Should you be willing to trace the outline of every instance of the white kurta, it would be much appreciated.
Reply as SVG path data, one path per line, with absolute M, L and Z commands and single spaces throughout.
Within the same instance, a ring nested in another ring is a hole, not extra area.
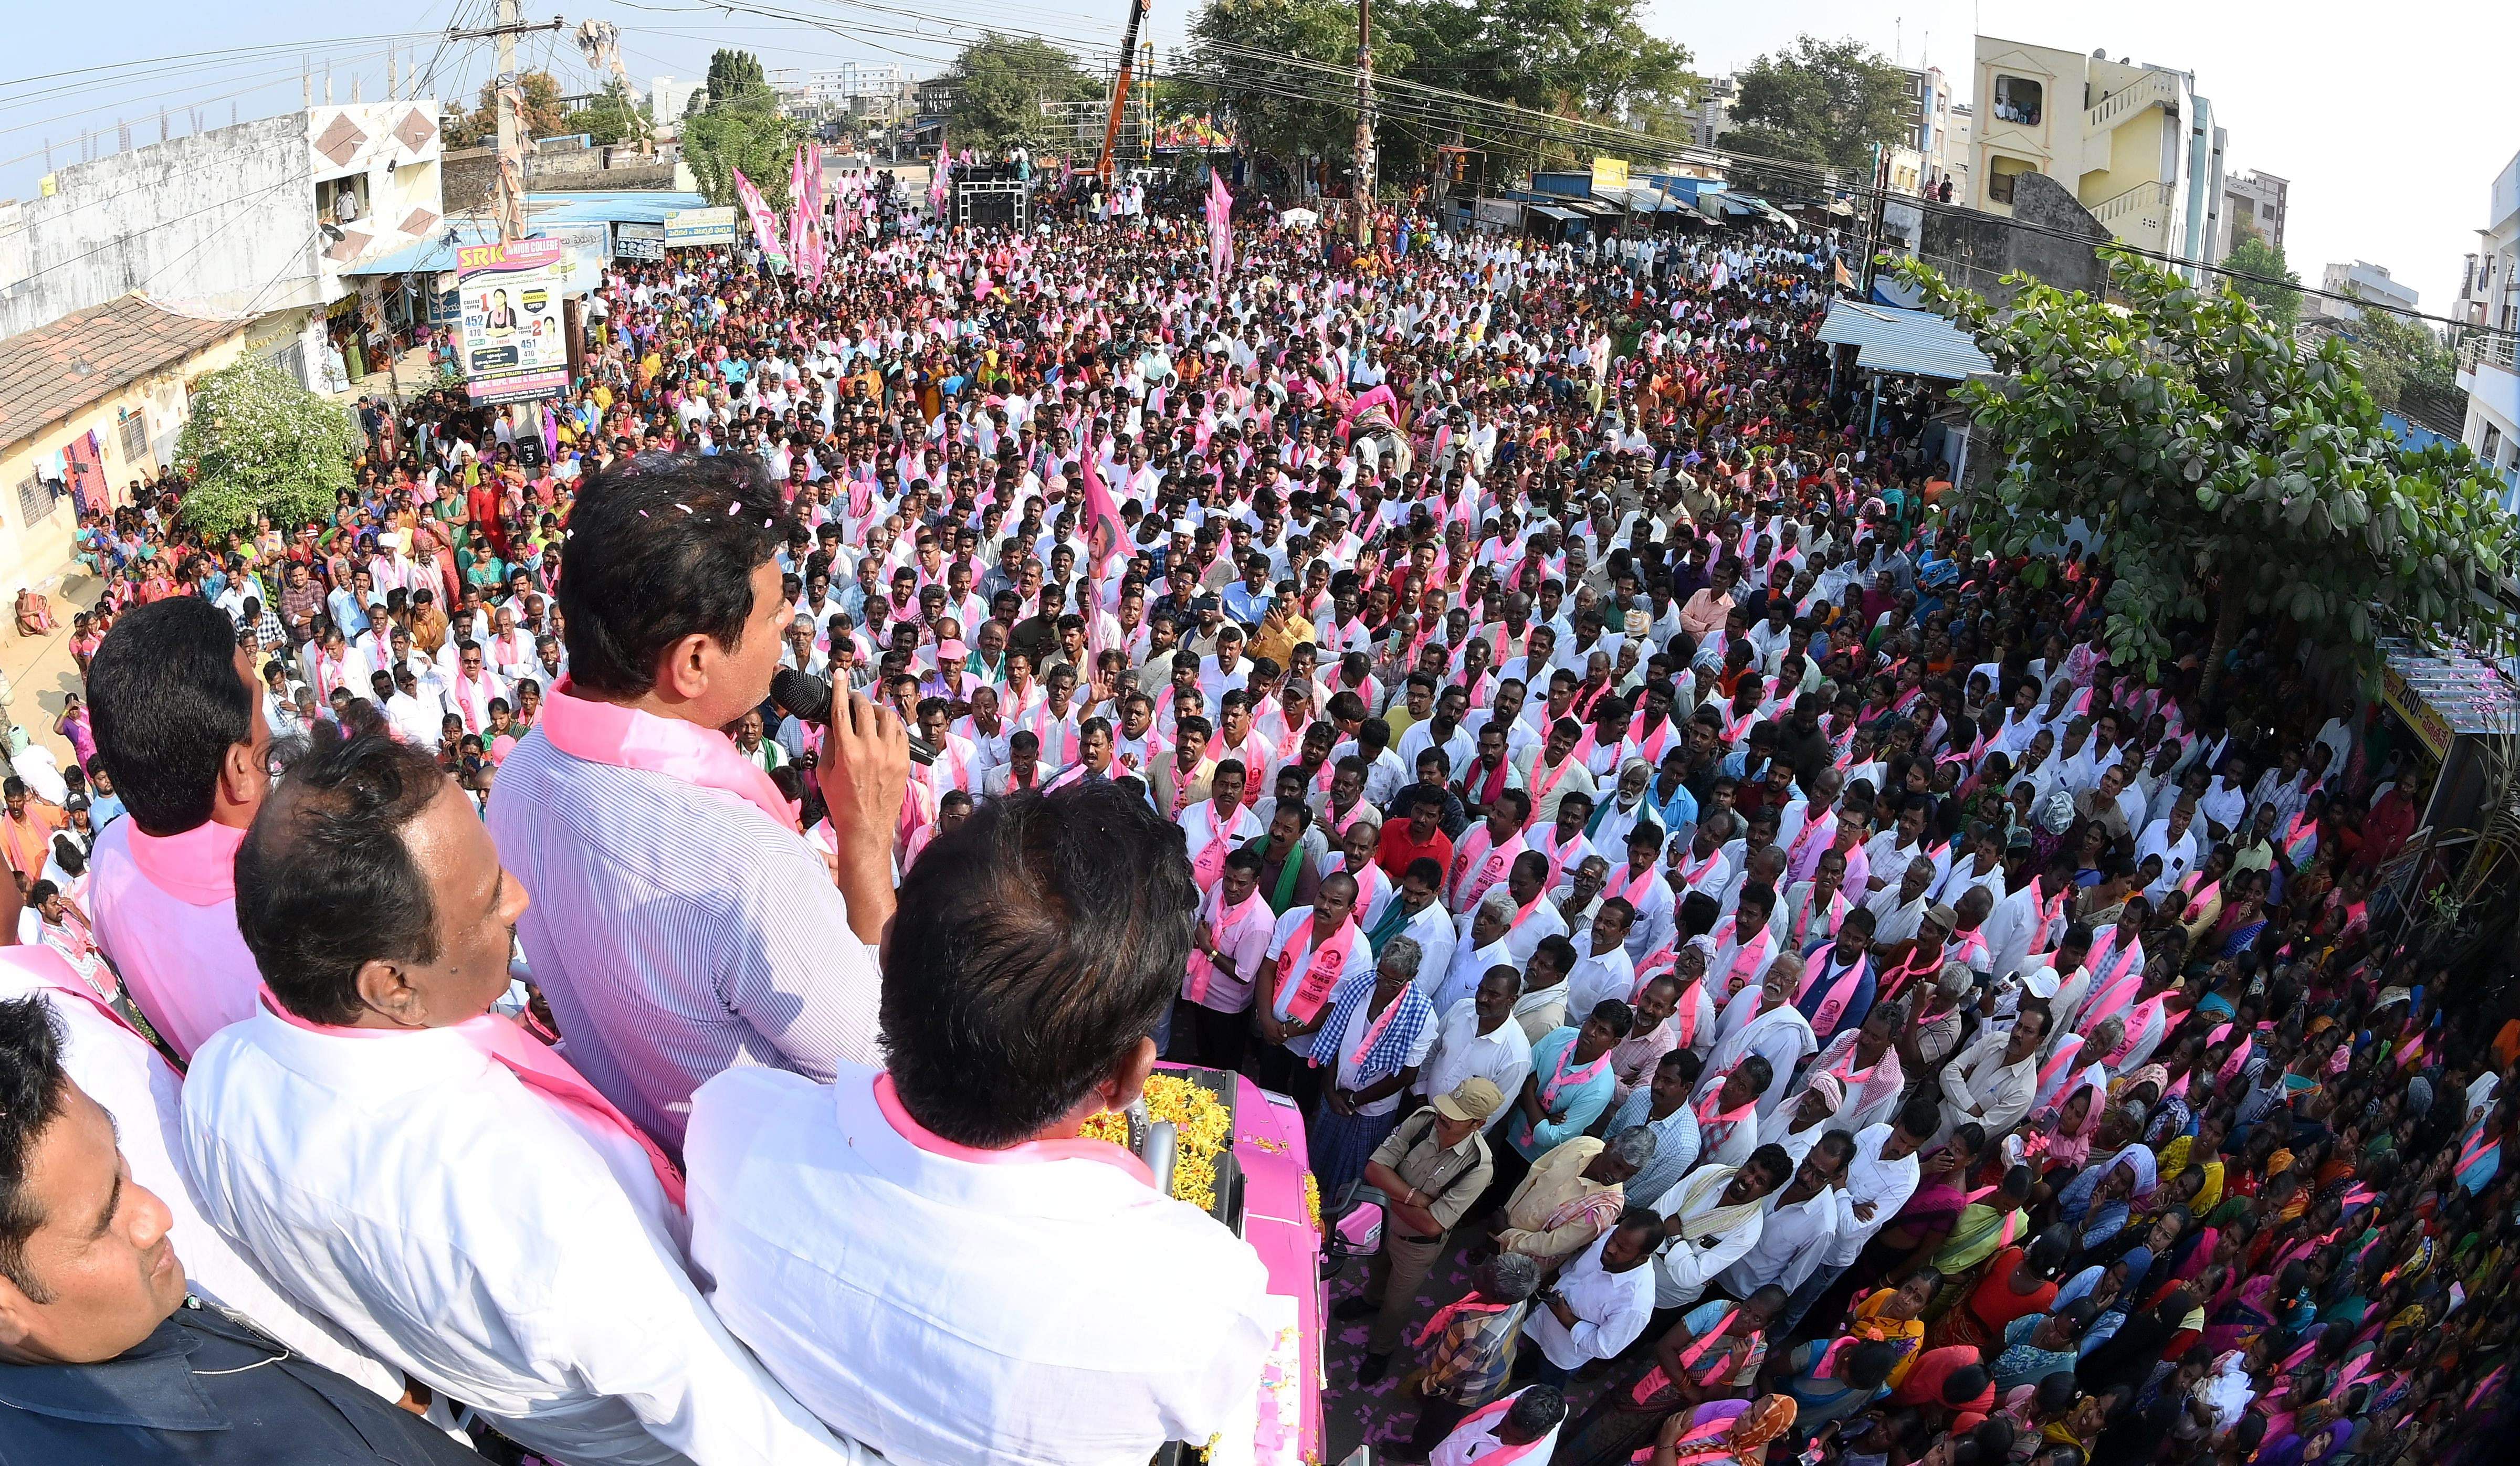
M 182 1152 L 181 1116 L 183 1077 L 136 1034 L 68 990 L 84 985 L 60 955 L 44 948 L 20 947 L 0 954 L 0 1001 L 42 994 L 59 1022 L 62 1063 L 69 1078 L 114 1119 L 119 1146 L 135 1181 L 160 1198 L 173 1218 L 169 1235 L 193 1292 L 246 1315 L 276 1340 L 389 1399 L 401 1398 L 403 1381 L 321 1316 L 302 1311 L 283 1296 L 250 1259 L 243 1255 L 204 1218 Z
M 892 1125 L 875 1099 L 876 1071 L 853 1068 L 829 1087 L 777 1071 L 740 1068 L 713 1080 L 697 1094 L 688 1143 L 695 1262 L 716 1280 L 712 1300 L 731 1327 L 812 1411 L 901 1466 L 1145 1461 L 1169 1438 L 1204 1442 L 1256 1387 L 1265 1348 L 1265 1270 L 1251 1248 L 1202 1213 L 1152 1190 L 1138 1174 L 1073 1156 L 983 1164 L 920 1147 Z
M 678 1240 L 685 1219 L 666 1199 L 645 1152 L 625 1136 L 596 1129 L 533 1091 L 453 1031 L 436 1028 L 366 1038 L 309 1033 L 263 1012 L 222 1031 L 197 1054 L 185 1087 L 184 1138 L 205 1213 L 304 1307 L 326 1313 L 381 1358 L 448 1397 L 477 1406 L 520 1445 L 572 1462 L 654 1466 L 852 1462 L 862 1453 L 819 1425 L 729 1334 L 687 1274 Z
M 1793 1082 L 1796 1063 L 1819 1048 L 1808 1021 L 1789 1000 L 1768 1009 L 1761 1008 L 1764 989 L 1751 986 L 1734 995 L 1723 1007 L 1716 1026 L 1716 1040 L 1697 1091 L 1700 1097 L 1721 1085 L 1725 1076 L 1753 1051 L 1768 1059 L 1773 1074 L 1757 1104 L 1762 1119 L 1773 1113 Z

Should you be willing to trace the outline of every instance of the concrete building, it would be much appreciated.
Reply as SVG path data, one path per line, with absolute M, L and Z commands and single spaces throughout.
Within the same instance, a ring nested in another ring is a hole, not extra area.
M 1980 35 L 1976 39 L 1974 109 L 1967 182 L 1971 206 L 2004 215 L 2014 207 L 2014 179 L 2032 171 L 2060 182 L 2120 242 L 2182 258 L 2212 261 L 2218 246 L 2223 213 L 2225 133 L 2188 71 Z
M 1694 130 L 1693 140 L 1699 147 L 1712 147 L 1731 128 L 1730 109 L 1737 94 L 1737 85 L 1731 76 L 1709 79 L 1704 93 L 1690 113 Z
M 2411 288 L 2394 280 L 2387 269 L 2363 260 L 2324 265 L 2320 289 L 2332 293 L 2354 292 L 2374 303 L 2412 310 L 2418 303 L 2418 293 Z M 2304 296 L 2304 319 L 2309 322 L 2342 323 L 2360 319 L 2361 308 L 2345 302 L 2315 296 Z
M 2493 180 L 2487 226 L 2480 231 L 2479 251 L 2470 257 L 2457 313 L 2472 326 L 2486 329 L 2459 331 L 2457 386 L 2467 395 L 2463 440 L 2510 482 L 2520 487 L 2520 362 L 2515 360 L 2514 331 L 2520 331 L 2520 155 L 2515 155 Z M 2520 497 L 2519 487 L 2505 501 Z
M 652 120 L 668 126 L 677 124 L 684 114 L 693 97 L 705 89 L 705 83 L 698 81 L 684 82 L 667 75 L 656 75 L 652 80 L 650 95 Z
M 1968 117 L 1966 106 L 1956 107 L 1952 84 L 1940 67 L 1900 67 L 1906 79 L 1909 111 L 1907 131 L 1893 156 L 1893 191 L 1915 193 L 1948 177 L 1955 179 L 1954 200 L 1964 200 L 1964 185 L 1958 181 L 1966 173 Z M 1917 181 L 1903 187 L 1899 178 L 1907 166 L 1912 166 Z
M 2279 250 L 2283 246 L 2288 211 L 2288 179 L 2254 170 L 2228 177 L 2224 186 L 2225 219 L 2217 260 L 2228 257 L 2240 239 L 2254 232 Z
M 250 351 L 271 349 L 273 331 L 245 320 L 195 317 L 169 312 L 135 292 L 13 336 L 0 351 L 0 587 L 41 583 L 68 562 L 79 508 L 127 503 L 127 486 L 166 466 L 189 410 L 187 382 Z
M 308 386 L 325 387 L 329 314 L 352 330 L 358 301 L 343 272 L 360 261 L 443 231 L 437 102 L 420 100 L 319 106 L 143 147 L 60 170 L 47 178 L 41 198 L 0 204 L 0 338 L 14 337 L 138 291 L 177 314 L 282 322 L 290 328 L 270 354 Z

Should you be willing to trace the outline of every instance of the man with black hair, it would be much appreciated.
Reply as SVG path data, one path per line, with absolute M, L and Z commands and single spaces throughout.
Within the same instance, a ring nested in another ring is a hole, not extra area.
M 187 1295 L 187 1262 L 175 1249 L 170 1207 L 133 1176 L 117 1150 L 117 1121 L 68 1073 L 55 1005 L 76 1000 L 49 995 L 0 1000 L 0 1459 L 34 1462 L 112 1462 L 119 1466 L 343 1466 L 370 1461 L 397 1466 L 458 1466 L 480 1458 L 366 1384 L 334 1372 L 243 1315 Z M 216 1241 L 195 1222 L 196 1241 Z
M 1090 1117 L 1136 1101 L 1155 1058 L 1154 1031 L 1182 982 L 1198 896 L 1177 833 L 1143 803 L 1109 782 L 990 801 L 910 869 L 889 937 L 880 1015 L 885 1070 L 851 1067 L 828 1087 L 779 1070 L 741 1067 L 712 1080 L 696 1097 L 690 1138 L 694 1261 L 716 1280 L 716 1310 L 814 1413 L 900 1462 L 1144 1460 L 1167 1440 L 1206 1441 L 1256 1385 L 1267 1334 L 1261 1322 L 1265 1273 L 1249 1248 L 1213 1221 L 1154 1191 L 1145 1167 L 1124 1150 L 1077 1135 Z M 1122 1266 L 1078 1266 L 1090 1258 L 1126 1259 Z
M 509 989 L 508 960 L 527 893 L 503 866 L 474 807 L 427 752 L 371 734 L 307 754 L 271 791 L 236 858 L 238 925 L 266 982 L 257 1013 L 218 1033 L 196 1056 L 184 1088 L 184 1146 L 203 1213 L 296 1300 L 429 1389 L 475 1407 L 528 1450 L 577 1463 L 842 1466 L 860 1454 L 809 1417 L 727 1333 L 693 1281 L 676 1241 L 687 1229 L 681 1177 L 669 1160 L 553 1049 L 490 1008 Z
M 213 1033 L 252 1013 L 260 976 L 237 930 L 233 859 L 267 790 L 271 732 L 263 716 L 254 666 L 240 646 L 226 614 L 197 597 L 172 597 L 123 612 L 94 655 L 87 681 L 99 763 L 112 771 L 130 818 L 103 826 L 92 855 L 89 906 L 97 938 L 140 1010 L 179 1058 L 189 1058 Z
M 899 717 L 843 689 L 813 769 L 838 848 L 830 858 L 800 831 L 787 800 L 720 731 L 766 700 L 789 614 L 776 555 L 788 516 L 778 492 L 748 456 L 633 459 L 590 479 L 573 508 L 559 600 L 567 637 L 569 679 L 547 692 L 540 722 L 504 761 L 488 822 L 503 857 L 534 900 L 518 932 L 533 972 L 586 1079 L 651 1135 L 678 1148 L 695 1088 L 739 1062 L 824 1077 L 876 1057 L 877 944 L 892 907 L 893 836 L 908 780 L 908 736 Z

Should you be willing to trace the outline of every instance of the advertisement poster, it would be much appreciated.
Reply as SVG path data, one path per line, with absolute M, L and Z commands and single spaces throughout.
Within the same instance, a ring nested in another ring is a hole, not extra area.
M 668 211 L 663 224 L 665 245 L 670 248 L 732 244 L 736 242 L 738 221 L 736 207 L 728 206 Z
M 458 249 L 458 285 L 463 314 L 461 329 L 469 398 L 474 405 L 497 405 L 558 396 L 567 387 L 567 355 L 557 269 L 567 256 L 568 245 L 561 240 L 523 240 L 464 247 Z
M 647 261 L 660 261 L 665 257 L 666 242 L 666 226 L 660 223 L 653 224 L 624 221 L 614 224 L 614 244 L 616 257 Z

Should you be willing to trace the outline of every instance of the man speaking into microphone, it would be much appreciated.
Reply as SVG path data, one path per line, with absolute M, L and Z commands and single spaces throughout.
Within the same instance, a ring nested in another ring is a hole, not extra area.
M 780 494 L 750 456 L 674 457 L 654 453 L 623 462 L 589 480 L 570 514 L 557 601 L 564 617 L 570 675 L 547 695 L 539 724 L 504 762 L 487 818 L 503 861 L 532 897 L 518 933 L 577 1070 L 635 1123 L 679 1153 L 694 1089 L 739 1062 L 780 1068 L 828 1081 L 841 1062 L 878 1065 L 878 942 L 893 906 L 890 850 L 910 758 L 902 722 L 854 691 L 835 703 L 815 772 L 839 848 L 834 864 L 808 841 L 774 782 L 722 732 L 767 697 L 789 613 L 775 556 L 788 519 Z

